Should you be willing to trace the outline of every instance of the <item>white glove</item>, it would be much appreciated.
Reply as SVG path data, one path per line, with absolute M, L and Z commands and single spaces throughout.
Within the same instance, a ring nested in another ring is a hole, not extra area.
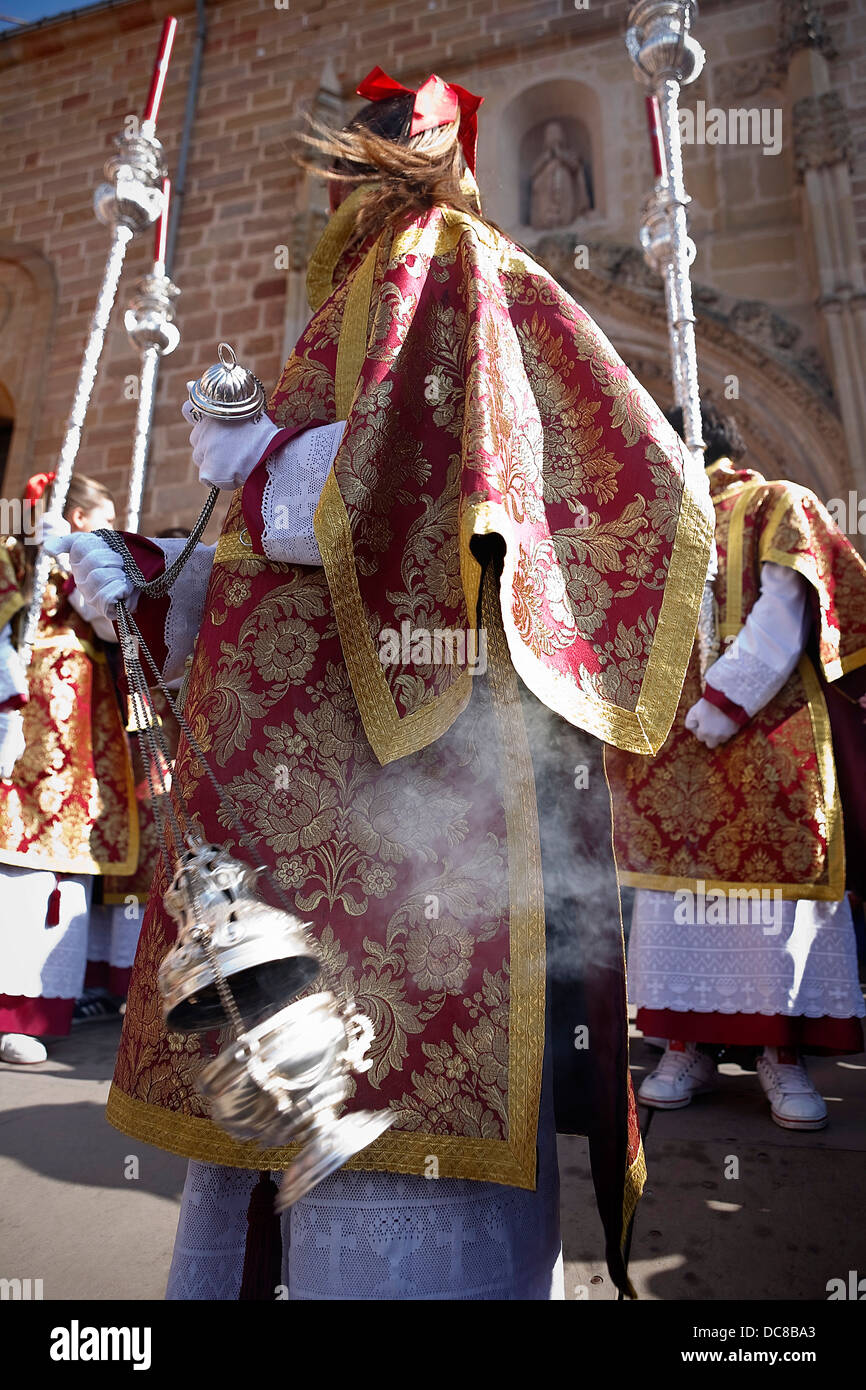
M 25 750 L 25 742 L 23 730 L 23 717 L 20 710 L 0 711 L 0 778 L 7 779 L 11 777 L 14 766 Z
M 57 556 L 69 554 L 69 567 L 85 601 L 97 614 L 111 621 L 116 617 L 116 603 L 123 599 L 132 611 L 138 600 L 138 592 L 125 573 L 122 559 L 101 537 L 89 532 L 80 532 L 70 536 L 56 538 L 45 545 L 46 552 Z
M 188 399 L 182 408 L 183 417 L 193 425 L 189 440 L 193 451 L 193 460 L 198 467 L 200 481 L 206 485 L 232 490 L 242 487 L 258 462 L 273 436 L 281 431 L 265 414 L 257 421 L 234 422 L 217 420 L 206 416 L 195 422 L 193 405 Z
M 721 710 L 705 698 L 701 698 L 689 711 L 685 720 L 685 727 L 709 748 L 713 749 L 726 742 L 739 731 L 739 725 Z
M 68 595 L 69 602 L 73 609 L 90 624 L 97 636 L 105 642 L 117 643 L 118 639 L 112 622 L 102 615 L 99 610 L 85 599 L 80 588 L 76 586 Z M 135 592 L 128 606 L 134 607 L 139 595 Z
M 44 511 L 37 519 L 34 534 L 34 538 L 37 545 L 42 545 L 55 538 L 69 535 L 71 531 L 70 524 L 63 516 L 51 511 Z

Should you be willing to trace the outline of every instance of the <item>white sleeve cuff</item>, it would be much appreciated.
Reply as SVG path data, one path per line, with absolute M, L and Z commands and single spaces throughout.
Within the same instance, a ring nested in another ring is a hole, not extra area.
M 760 595 L 736 639 L 707 672 L 707 683 L 754 716 L 784 685 L 797 665 L 808 638 L 811 623 L 808 582 L 792 568 L 768 562 L 762 566 Z

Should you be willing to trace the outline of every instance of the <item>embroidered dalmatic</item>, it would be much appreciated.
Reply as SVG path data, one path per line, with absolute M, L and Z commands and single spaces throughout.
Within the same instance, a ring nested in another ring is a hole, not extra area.
M 725 459 L 709 469 L 715 512 L 719 567 L 715 585 L 722 640 L 736 638 L 760 593 L 760 566 L 767 561 L 794 569 L 811 585 L 814 638 L 787 682 L 727 745 L 711 751 L 685 728 L 685 716 L 701 694 L 697 652 L 693 652 L 673 727 L 658 757 L 638 758 L 623 749 L 609 749 L 606 760 L 613 796 L 617 862 L 623 882 L 641 888 L 668 890 L 726 889 L 743 886 L 778 892 L 782 899 L 840 900 L 846 885 L 844 826 L 827 702 L 835 683 L 866 665 L 866 566 L 811 492 L 792 483 L 766 480 L 757 472 L 736 469 Z
M 545 896 L 535 775 L 517 676 L 543 702 L 547 719 L 582 740 L 581 729 L 638 753 L 658 750 L 672 721 L 695 626 L 712 536 L 712 515 L 678 439 L 595 325 L 529 255 L 473 217 L 438 207 L 353 252 L 345 250 L 358 201 L 353 196 L 331 220 L 310 267 L 312 319 L 284 370 L 269 407 L 282 441 L 311 425 L 348 422 L 314 519 L 322 567 L 277 563 L 265 555 L 268 474 L 261 464 L 231 503 L 216 554 L 185 697 L 184 712 L 230 798 L 260 837 L 259 848 L 317 937 L 330 979 L 351 993 L 374 1023 L 373 1066 L 357 1083 L 348 1107 L 393 1108 L 395 1126 L 351 1162 L 355 1168 L 421 1174 L 433 1154 L 440 1174 L 533 1188 L 545 1018 Z M 146 915 L 107 1115 L 129 1134 L 209 1163 L 283 1169 L 296 1151 L 241 1145 L 213 1125 L 194 1083 L 207 1045 L 163 1030 L 155 976 L 175 932 L 162 900 L 171 869 L 162 863 Z M 611 1184 L 601 1206 L 610 1244 L 615 1251 L 641 1185 L 643 1162 L 628 1082 L 622 943 L 618 919 L 612 960 L 601 951 L 590 1058 L 609 1058 L 611 1083 L 582 1098 L 597 1117 L 599 1182 Z M 182 737 L 174 777 L 203 834 L 244 855 L 199 763 Z M 570 806 L 578 805 L 572 749 L 558 766 Z M 136 617 L 165 613 L 142 599 Z

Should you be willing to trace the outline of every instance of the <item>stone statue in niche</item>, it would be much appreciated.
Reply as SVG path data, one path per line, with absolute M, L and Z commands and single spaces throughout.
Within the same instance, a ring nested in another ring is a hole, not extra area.
M 570 224 L 574 218 L 590 210 L 591 206 L 586 167 L 577 153 L 568 145 L 561 124 L 551 121 L 544 129 L 542 153 L 533 166 L 531 182 L 530 225 L 537 229 L 547 229 Z

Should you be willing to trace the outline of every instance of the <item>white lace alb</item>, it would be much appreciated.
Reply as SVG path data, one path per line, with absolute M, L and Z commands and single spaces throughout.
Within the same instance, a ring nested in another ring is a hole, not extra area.
M 26 696 L 27 692 L 27 682 L 25 670 L 12 639 L 11 623 L 7 623 L 0 630 L 0 704 L 14 695 Z
M 128 909 L 126 904 L 96 904 L 91 907 L 88 934 L 87 956 L 89 961 L 106 962 L 118 969 L 129 969 L 134 962 L 143 916 L 143 907 L 131 905 Z
M 634 905 L 628 964 L 629 998 L 635 1006 L 659 1010 L 844 1018 L 866 1016 L 862 992 L 859 986 L 853 918 L 847 898 L 837 902 L 766 900 L 760 907 L 765 916 L 755 923 L 750 904 L 728 902 L 728 920 L 720 924 L 706 921 L 685 922 L 675 893 L 638 889 Z M 764 928 L 779 925 L 779 932 L 766 935 Z

